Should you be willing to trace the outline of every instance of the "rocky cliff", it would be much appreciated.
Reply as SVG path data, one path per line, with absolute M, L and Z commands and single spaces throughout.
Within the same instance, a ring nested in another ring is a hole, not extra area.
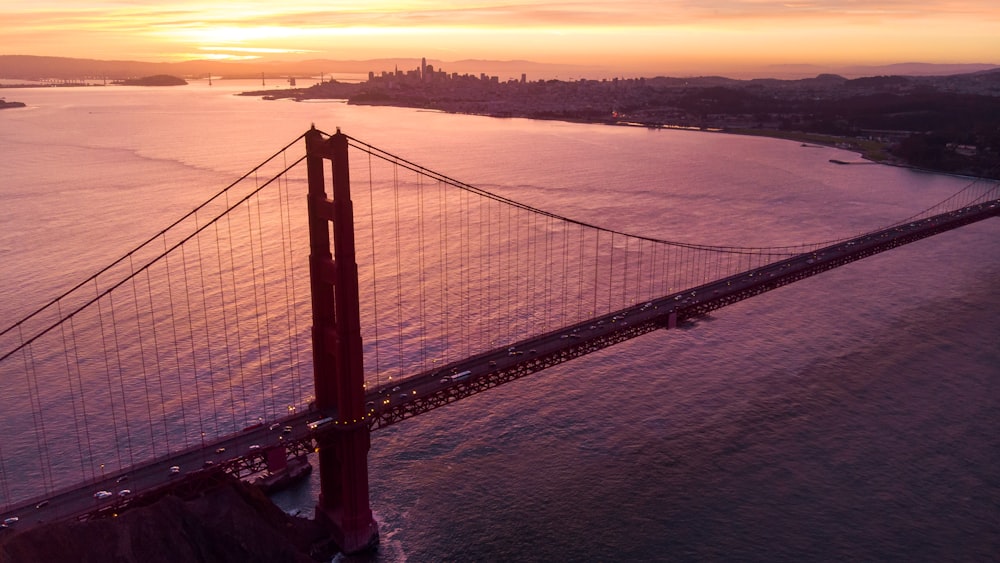
M 264 494 L 255 488 L 233 480 L 188 500 L 169 494 L 149 505 L 128 510 L 116 517 L 77 522 L 53 523 L 0 536 L 0 563 L 26 563 L 68 561 L 83 563 L 197 563 L 272 563 L 276 562 L 303 563 L 330 559 L 337 549 L 328 542 L 328 535 L 313 521 L 290 516 L 272 504 Z

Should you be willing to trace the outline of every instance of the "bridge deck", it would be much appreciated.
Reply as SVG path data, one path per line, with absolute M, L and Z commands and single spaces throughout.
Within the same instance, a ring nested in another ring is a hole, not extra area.
M 661 328 L 668 328 L 748 298 L 885 251 L 1000 214 L 1000 200 L 996 200 L 859 236 L 818 250 L 617 311 L 450 364 L 442 368 L 417 374 L 391 386 L 384 386 L 366 393 L 369 417 L 354 424 L 366 424 L 375 430 L 550 367 Z M 183 474 L 205 475 L 222 470 L 240 477 L 264 470 L 270 453 L 282 452 L 288 459 L 314 450 L 318 435 L 336 430 L 337 423 L 310 429 L 309 422 L 336 416 L 336 411 L 305 411 L 115 473 L 24 502 L 5 511 L 0 519 L 18 517 L 17 528 L 25 528 L 41 523 L 122 511 L 143 498 L 164 492 L 185 482 Z M 92 495 L 100 489 L 114 493 L 110 498 L 98 500 Z M 127 487 L 133 493 L 122 498 L 116 494 Z M 182 468 L 180 478 L 169 470 L 174 465 Z
M 995 200 L 958 211 L 941 214 L 856 237 L 801 255 L 646 302 L 519 342 L 511 347 L 490 351 L 438 369 L 419 374 L 391 387 L 385 386 L 369 393 L 368 399 L 374 410 L 370 423 L 373 428 L 381 428 L 544 369 L 662 328 L 674 328 L 677 324 L 751 297 L 885 251 L 1000 214 L 1000 200 Z M 470 371 L 468 376 L 455 381 L 449 376 Z

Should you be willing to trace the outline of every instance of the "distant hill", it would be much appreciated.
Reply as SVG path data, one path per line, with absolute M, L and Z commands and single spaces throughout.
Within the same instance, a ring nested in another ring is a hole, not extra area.
M 290 62 L 264 61 L 241 62 L 197 61 L 170 63 L 84 59 L 20 55 L 0 55 L 0 78 L 27 80 L 57 79 L 61 80 L 100 79 L 115 81 L 162 74 L 193 78 L 209 76 L 228 78 L 260 78 L 263 73 L 266 77 L 311 76 L 329 75 L 334 73 L 366 75 L 370 73 L 392 72 L 396 69 L 407 71 L 420 67 L 421 58 L 374 59 L 368 60 L 338 60 L 316 59 Z M 503 80 L 520 77 L 523 72 L 536 80 L 540 77 L 560 76 L 567 79 L 582 76 L 588 68 L 570 65 L 555 65 L 525 61 L 491 61 L 469 60 L 450 62 L 428 60 L 436 69 L 459 73 L 500 75 Z
M 155 75 L 134 79 L 127 79 L 114 82 L 121 85 L 142 86 L 169 86 L 188 85 L 187 81 L 178 77 L 170 75 Z
M 139 78 L 154 75 L 169 75 L 187 77 L 207 76 L 209 72 L 217 76 L 229 72 L 235 77 L 259 77 L 261 72 L 272 70 L 268 65 L 245 66 L 238 63 L 224 63 L 205 61 L 195 61 L 176 63 L 158 63 L 135 61 L 104 60 L 18 55 L 0 55 L 0 77 L 10 79 L 37 80 L 56 79 L 60 80 L 103 79 L 114 81 Z
M 391 72 L 397 69 L 406 71 L 418 68 L 421 60 L 415 57 L 360 60 L 313 59 L 300 61 L 252 61 L 246 62 L 190 61 L 175 63 L 85 59 L 20 55 L 0 55 L 0 78 L 27 80 L 59 79 L 64 80 L 93 79 L 121 80 L 163 74 L 192 78 L 211 76 L 229 78 L 260 78 L 262 73 L 270 78 L 296 76 L 300 77 L 336 74 L 359 74 Z M 850 78 L 886 75 L 935 76 L 969 73 L 1000 69 L 1000 64 L 947 64 L 903 63 L 883 66 L 830 67 L 817 65 L 773 65 L 751 76 L 746 73 L 727 75 L 727 79 L 742 78 L 777 78 L 781 79 L 813 77 L 823 74 L 835 74 Z M 484 73 L 497 76 L 502 80 L 519 79 L 523 72 L 529 80 L 548 79 L 571 80 L 584 78 L 620 76 L 615 69 L 592 66 L 552 64 L 521 60 L 504 61 L 468 59 L 456 61 L 427 60 L 435 69 L 454 73 L 478 75 Z M 662 76 L 662 72 L 647 72 L 646 77 Z M 636 72 L 628 72 L 628 76 L 636 76 Z
M 920 63 L 900 63 L 880 66 L 853 66 L 839 69 L 840 74 L 856 77 L 887 75 L 926 76 L 944 76 L 973 73 L 998 69 L 1000 66 L 993 64 L 942 64 Z
M 1000 65 L 992 64 L 945 64 L 923 63 L 898 63 L 900 64 L 880 65 L 828 66 L 805 64 L 769 65 L 767 69 L 773 77 L 778 78 L 813 76 L 821 74 L 837 74 L 852 78 L 888 75 L 923 76 L 943 76 L 970 73 L 1000 69 Z

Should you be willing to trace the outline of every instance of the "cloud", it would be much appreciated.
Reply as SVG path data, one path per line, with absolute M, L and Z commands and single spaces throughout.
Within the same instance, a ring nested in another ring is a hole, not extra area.
M 505 28 L 594 27 L 601 28 L 701 25 L 727 25 L 733 23 L 777 24 L 791 20 L 884 22 L 889 20 L 946 16 L 998 19 L 994 0 L 961 0 L 938 2 L 903 0 L 801 0 L 783 1 L 757 0 L 644 0 L 629 2 L 558 1 L 540 2 L 492 2 L 400 1 L 371 0 L 367 2 L 301 1 L 286 5 L 269 1 L 217 2 L 205 1 L 145 2 L 107 2 L 79 8 L 67 0 L 63 2 L 43 2 L 38 9 L 29 5 L 4 16 L 16 18 L 3 26 L 27 24 L 39 29 L 139 29 L 149 26 L 160 28 L 217 25 L 258 25 L 272 27 L 322 28 L 337 27 L 382 27 L 395 28 L 416 26 Z
M 112 53 L 189 53 L 210 45 L 272 50 L 273 54 L 306 50 L 351 53 L 351 57 L 390 56 L 417 48 L 476 57 L 546 59 L 589 56 L 648 57 L 653 49 L 663 56 L 729 52 L 728 57 L 759 56 L 768 48 L 781 60 L 825 51 L 839 56 L 863 43 L 867 57 L 876 56 L 996 60 L 1000 53 L 996 31 L 1000 26 L 1000 9 L 995 0 L 780 0 L 640 0 L 628 2 L 577 0 L 519 1 L 489 0 L 299 0 L 284 3 L 271 0 L 100 0 L 82 5 L 74 0 L 36 0 L 6 10 L 0 28 L 8 52 L 66 54 L 68 44 L 78 54 L 101 47 L 100 57 Z

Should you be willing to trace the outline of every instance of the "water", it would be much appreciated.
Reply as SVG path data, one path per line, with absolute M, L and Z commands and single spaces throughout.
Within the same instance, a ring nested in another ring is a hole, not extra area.
M 918 242 L 726 308 L 688 330 L 653 333 L 374 433 L 370 458 L 372 501 L 383 537 L 376 561 L 751 560 L 992 560 L 1000 549 L 1000 450 L 998 377 L 1000 373 L 1000 252 L 996 247 L 997 225 L 991 220 Z M 592 223 L 648 236 L 711 244 L 773 245 L 825 240 L 874 228 L 921 210 L 962 188 L 966 180 L 885 166 L 833 166 L 828 159 L 856 160 L 855 155 L 782 141 L 690 132 L 480 118 L 394 108 L 348 106 L 340 102 L 269 102 L 230 95 L 255 84 L 199 84 L 179 89 L 108 88 L 19 90 L 7 98 L 27 102 L 30 108 L 0 112 L 0 149 L 5 159 L 0 219 L 0 315 L 15 319 L 99 268 L 315 124 L 330 133 L 337 125 L 350 135 L 435 170 L 534 206 Z M 276 500 L 288 510 L 312 510 L 315 481 Z

